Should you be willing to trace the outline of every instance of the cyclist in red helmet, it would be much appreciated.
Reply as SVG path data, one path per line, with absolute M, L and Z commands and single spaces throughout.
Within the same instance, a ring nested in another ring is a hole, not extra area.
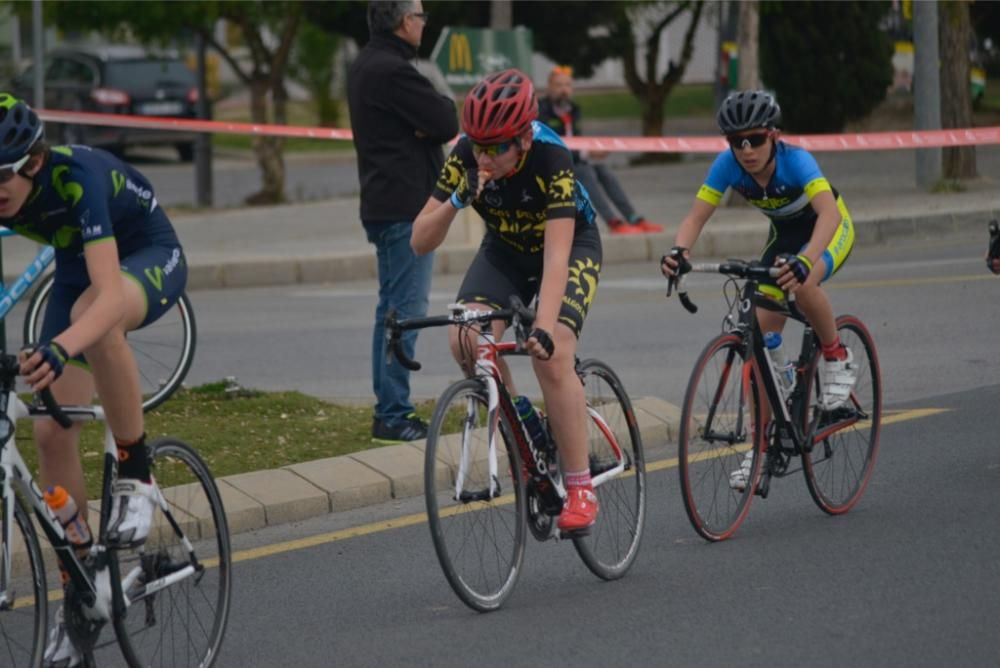
M 428 253 L 441 244 L 458 210 L 471 205 L 486 223 L 486 234 L 458 292 L 458 302 L 483 310 L 508 307 L 510 295 L 518 295 L 526 304 L 538 296 L 535 326 L 527 342 L 564 469 L 568 498 L 557 525 L 564 533 L 585 530 L 595 521 L 598 510 L 588 467 L 585 394 L 574 369 L 577 339 L 596 291 L 602 256 L 600 236 L 587 192 L 575 179 L 570 152 L 555 132 L 537 122 L 538 104 L 531 78 L 514 68 L 487 76 L 468 93 L 462 113 L 462 134 L 446 161 L 434 191 L 414 223 L 411 244 L 416 254 Z M 456 360 L 468 371 L 475 362 L 460 351 L 475 351 L 475 340 L 460 342 L 457 327 L 450 332 L 450 344 Z M 501 366 L 504 381 L 513 389 L 508 368 Z M 505 327 L 494 322 L 494 334 L 499 340 Z

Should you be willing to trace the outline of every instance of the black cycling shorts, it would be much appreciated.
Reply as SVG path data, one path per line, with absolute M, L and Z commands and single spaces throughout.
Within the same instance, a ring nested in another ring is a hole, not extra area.
M 480 303 L 494 309 L 507 308 L 511 295 L 516 295 L 527 305 L 538 295 L 543 267 L 543 253 L 528 255 L 512 250 L 509 246 L 487 237 L 470 265 L 458 293 L 457 301 L 465 304 Z M 562 302 L 558 321 L 567 325 L 578 338 L 597 289 L 602 253 L 599 232 L 594 225 L 577 231 L 570 254 L 569 277 Z
M 141 287 L 146 300 L 145 316 L 138 328 L 145 327 L 158 319 L 175 305 L 186 286 L 187 266 L 181 247 L 152 246 L 140 249 L 120 261 L 121 270 L 124 277 L 135 282 Z M 72 307 L 89 285 L 58 281 L 58 273 L 46 307 L 40 338 L 41 343 L 48 342 L 70 327 Z M 85 363 L 82 355 L 77 355 L 72 359 L 78 363 Z

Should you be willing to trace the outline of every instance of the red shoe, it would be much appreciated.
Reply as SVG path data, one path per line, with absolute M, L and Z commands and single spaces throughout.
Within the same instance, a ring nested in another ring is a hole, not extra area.
M 642 234 L 643 230 L 637 225 L 630 224 L 621 219 L 615 218 L 608 221 L 608 226 L 611 234 L 617 235 L 638 234 Z
M 589 528 L 595 523 L 598 512 L 598 499 L 591 486 L 576 486 L 567 488 L 567 499 L 558 520 L 558 527 L 561 531 L 568 532 L 581 531 Z
M 640 218 L 634 223 L 634 227 L 638 228 L 645 233 L 658 233 L 663 232 L 664 228 L 662 225 L 650 222 L 644 218 Z

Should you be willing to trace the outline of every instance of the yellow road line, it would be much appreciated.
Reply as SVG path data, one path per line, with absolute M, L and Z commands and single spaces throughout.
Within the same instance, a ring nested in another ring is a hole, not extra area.
M 420 524 L 427 521 L 427 514 L 422 512 L 401 517 L 307 537 L 235 552 L 232 557 L 233 563 L 258 559 L 394 529 Z M 880 423 L 884 426 L 940 414 L 952 410 L 939 408 L 925 408 L 908 410 L 886 411 Z M 646 473 L 677 467 L 678 459 L 675 457 L 647 463 Z M 707 459 L 725 452 L 742 451 L 749 449 L 749 444 L 726 448 L 720 448 L 698 454 L 698 459 Z M 441 512 L 444 517 L 463 512 L 469 512 L 470 507 L 455 506 Z M 49 591 L 48 601 L 57 601 L 62 599 L 62 589 Z M 513 502 L 513 495 L 506 495 L 498 500 L 501 504 L 507 504 Z M 15 606 L 19 608 L 26 604 L 22 601 Z M 214 566 L 218 562 L 211 562 L 208 566 Z

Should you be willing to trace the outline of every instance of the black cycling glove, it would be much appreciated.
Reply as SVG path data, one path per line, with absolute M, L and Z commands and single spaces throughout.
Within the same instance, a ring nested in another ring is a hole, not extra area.
M 466 170 L 458 185 L 452 194 L 450 200 L 455 209 L 462 209 L 468 206 L 473 200 L 478 189 L 478 169 Z

